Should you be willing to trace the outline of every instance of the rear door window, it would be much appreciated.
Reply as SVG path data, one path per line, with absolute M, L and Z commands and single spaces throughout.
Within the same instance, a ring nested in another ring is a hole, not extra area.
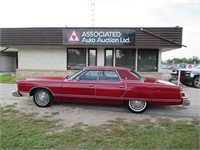
M 105 70 L 101 72 L 99 79 L 99 81 L 112 82 L 119 82 L 120 80 L 120 78 L 117 72 L 113 70 Z

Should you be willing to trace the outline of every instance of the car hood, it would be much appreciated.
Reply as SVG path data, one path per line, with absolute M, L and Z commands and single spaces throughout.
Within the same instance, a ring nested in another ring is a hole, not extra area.
M 25 79 L 27 80 L 31 81 L 29 80 L 36 81 L 34 80 L 47 81 L 58 81 L 66 79 L 66 77 L 64 76 L 40 76 L 36 77 L 33 77 Z
M 200 73 L 200 69 L 193 68 L 191 69 L 179 69 L 177 70 L 184 71 L 189 71 L 196 72 Z
M 145 77 L 144 82 L 154 83 L 157 84 L 155 83 L 160 84 L 161 84 L 173 86 L 177 86 L 176 85 L 168 81 L 163 80 L 154 78 L 146 78 Z

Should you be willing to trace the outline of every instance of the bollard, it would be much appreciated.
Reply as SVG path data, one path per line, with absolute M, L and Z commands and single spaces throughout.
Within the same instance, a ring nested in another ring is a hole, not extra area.
M 180 86 L 180 82 L 181 70 L 178 70 L 178 74 L 177 85 Z

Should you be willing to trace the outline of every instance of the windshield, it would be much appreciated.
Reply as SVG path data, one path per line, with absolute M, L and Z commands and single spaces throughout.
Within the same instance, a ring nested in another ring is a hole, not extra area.
M 71 80 L 72 79 L 79 74 L 85 70 L 80 70 L 79 72 L 75 72 L 75 73 L 71 75 L 66 77 L 66 79 Z
M 196 69 L 200 69 L 200 65 L 199 65 L 194 68 Z
M 143 79 L 143 77 L 133 70 L 131 68 L 130 72 L 139 79 Z

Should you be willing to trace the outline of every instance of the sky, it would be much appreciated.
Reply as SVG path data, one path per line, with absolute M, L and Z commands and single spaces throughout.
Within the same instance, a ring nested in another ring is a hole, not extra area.
M 177 58 L 182 58 L 184 57 L 189 58 L 197 55 L 200 59 L 200 0 L 4 0 L 0 0 L 0 28 L 7 27 L 77 27 L 91 27 L 93 23 L 95 27 L 168 27 L 174 27 L 176 26 L 183 27 L 183 37 L 182 44 L 188 47 L 165 52 L 162 53 L 162 60 Z M 91 1 L 95 1 L 95 11 L 91 11 Z M 92 13 L 95 18 L 92 23 L 91 19 Z

